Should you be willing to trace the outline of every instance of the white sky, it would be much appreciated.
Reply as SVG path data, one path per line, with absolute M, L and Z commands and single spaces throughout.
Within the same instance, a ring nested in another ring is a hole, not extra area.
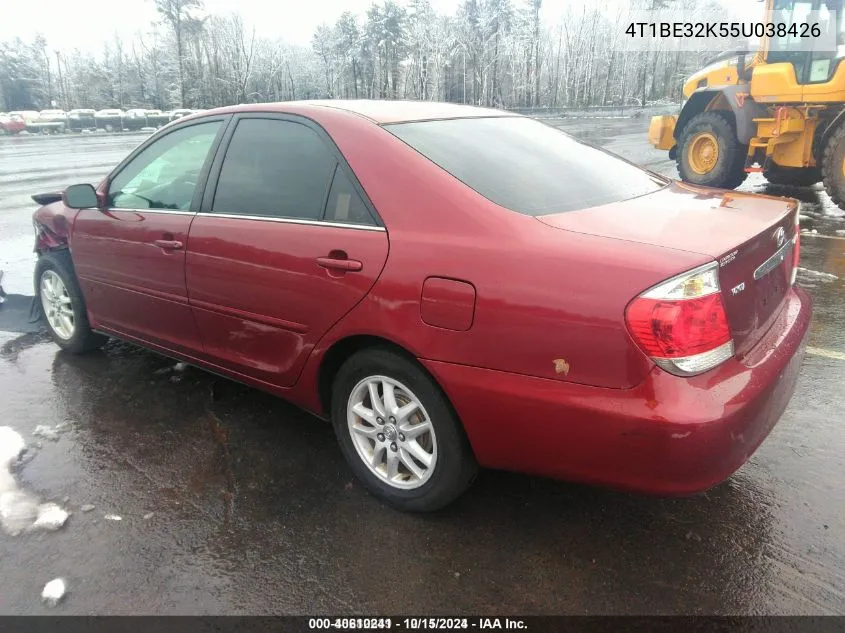
M 14 11 L 5 11 L 0 22 L 0 40 L 7 40 L 19 36 L 25 40 L 31 40 L 38 31 L 46 37 L 50 49 L 68 52 L 76 48 L 93 52 L 99 52 L 104 42 L 113 39 L 115 33 L 129 41 L 137 31 L 147 31 L 151 22 L 157 19 L 153 0 L 41 0 L 37 2 L 22 0 L 3 0 L 14 3 Z M 374 0 L 230 0 L 204 0 L 209 13 L 226 14 L 236 11 L 241 14 L 248 25 L 255 24 L 258 36 L 280 38 L 292 44 L 309 45 L 314 29 L 323 21 L 332 24 L 343 11 L 348 10 L 361 16 Z M 556 21 L 568 6 L 583 7 L 597 0 L 543 0 L 541 12 L 547 23 Z M 438 13 L 453 14 L 462 0 L 429 0 Z M 731 3 L 749 4 L 761 12 L 763 4 L 757 0 L 726 0 Z M 627 5 L 626 0 L 600 0 L 609 11 L 613 5 Z M 398 0 L 399 4 L 407 5 L 407 0 Z

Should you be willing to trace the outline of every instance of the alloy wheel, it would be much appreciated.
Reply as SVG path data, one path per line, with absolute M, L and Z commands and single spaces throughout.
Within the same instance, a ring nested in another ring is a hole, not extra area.
M 370 376 L 358 382 L 351 392 L 347 405 L 348 429 L 357 453 L 371 472 L 384 482 L 395 488 L 408 490 L 418 488 L 428 481 L 435 469 L 437 460 L 437 443 L 433 425 L 419 398 L 407 386 L 396 380 L 385 376 Z
M 51 328 L 57 336 L 64 340 L 69 340 L 73 336 L 75 329 L 75 322 L 72 301 L 67 289 L 60 276 L 52 270 L 47 270 L 41 275 L 40 288 L 40 294 L 42 306 L 46 317 Z

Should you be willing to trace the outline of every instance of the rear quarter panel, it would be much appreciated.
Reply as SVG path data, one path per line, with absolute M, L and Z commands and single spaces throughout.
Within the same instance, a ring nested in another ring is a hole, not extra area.
M 416 357 L 605 387 L 626 388 L 643 381 L 652 364 L 631 340 L 624 322 L 624 308 L 636 294 L 673 274 L 708 261 L 703 255 L 552 229 L 533 218 L 500 208 L 448 174 L 384 130 L 362 119 L 342 120 L 333 113 L 320 120 L 345 155 L 387 227 L 391 247 L 386 267 L 367 297 L 320 341 L 314 353 L 317 359 L 337 340 L 357 334 L 380 335 L 410 350 Z M 430 275 L 467 282 L 476 289 L 475 312 L 470 330 L 456 331 L 425 324 L 420 316 L 420 301 L 423 284 Z M 316 370 L 313 365 L 306 368 L 305 381 L 312 380 Z

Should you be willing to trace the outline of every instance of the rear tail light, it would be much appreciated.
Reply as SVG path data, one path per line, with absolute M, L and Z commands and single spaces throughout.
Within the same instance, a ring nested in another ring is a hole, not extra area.
M 690 376 L 705 372 L 734 356 L 734 346 L 721 294 L 718 276 L 718 263 L 712 262 L 659 284 L 635 298 L 626 309 L 626 321 L 633 338 L 658 366 L 675 375 Z
M 796 280 L 800 258 L 800 207 L 795 213 L 793 244 L 793 268 L 792 268 L 790 284 L 794 285 Z

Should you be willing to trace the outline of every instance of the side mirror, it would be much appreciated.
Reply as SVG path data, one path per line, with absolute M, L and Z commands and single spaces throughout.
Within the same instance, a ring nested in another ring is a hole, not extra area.
M 99 203 L 95 188 L 89 184 L 76 184 L 68 187 L 63 193 L 63 201 L 66 206 L 70 208 L 76 209 L 99 208 Z

